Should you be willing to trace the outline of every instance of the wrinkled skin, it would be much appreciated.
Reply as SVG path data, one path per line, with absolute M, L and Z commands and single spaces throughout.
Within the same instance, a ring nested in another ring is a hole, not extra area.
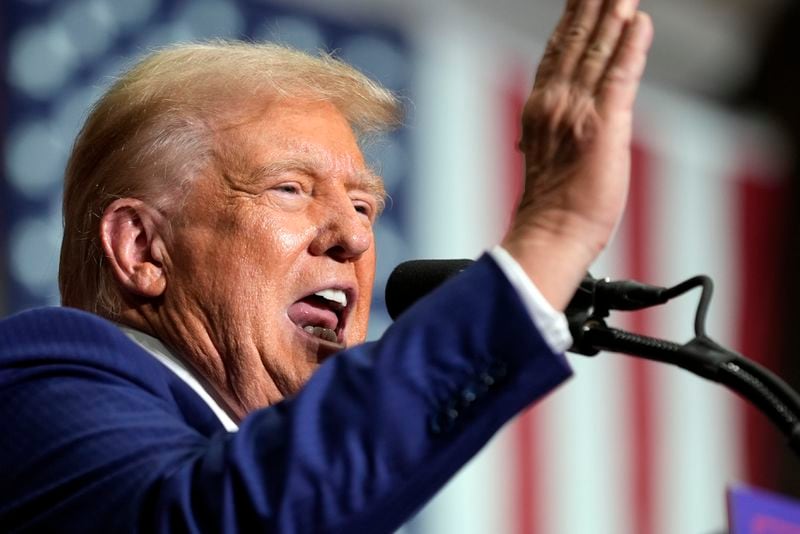
M 520 263 L 548 300 L 558 309 L 563 310 L 592 261 L 606 245 L 624 210 L 630 176 L 630 151 L 634 102 L 652 39 L 652 26 L 648 16 L 637 11 L 638 0 L 569 0 L 564 14 L 549 42 L 538 70 L 534 86 L 523 111 L 520 147 L 525 157 L 525 190 L 515 218 L 503 244 Z
M 288 317 L 293 303 L 324 285 L 347 286 L 354 301 L 340 341 L 349 346 L 365 338 L 375 263 L 372 224 L 377 213 L 378 182 L 369 176 L 349 125 L 333 106 L 324 102 L 282 101 L 248 122 L 220 134 L 220 150 L 225 164 L 211 168 L 194 183 L 179 214 L 168 223 L 164 216 L 137 199 L 118 199 L 104 212 L 101 230 L 104 249 L 127 302 L 119 320 L 164 340 L 198 370 L 234 418 L 278 401 L 300 389 L 322 360 L 342 347 L 307 335 Z M 525 157 L 525 189 L 518 211 L 503 244 L 556 309 L 563 310 L 592 261 L 605 246 L 624 209 L 630 175 L 630 150 L 633 105 L 652 37 L 651 21 L 637 10 L 637 0 L 568 0 L 565 12 L 548 45 L 523 113 L 520 147 Z

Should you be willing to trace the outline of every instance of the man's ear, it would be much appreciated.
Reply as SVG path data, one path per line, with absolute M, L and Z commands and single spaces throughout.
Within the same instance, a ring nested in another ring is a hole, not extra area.
M 138 296 L 153 298 L 162 295 L 166 288 L 166 277 L 163 263 L 165 251 L 164 242 L 160 230 L 163 226 L 163 217 L 155 210 L 140 200 L 131 198 L 122 198 L 114 201 L 105 209 L 100 224 L 100 237 L 104 253 L 115 279 L 123 288 Z

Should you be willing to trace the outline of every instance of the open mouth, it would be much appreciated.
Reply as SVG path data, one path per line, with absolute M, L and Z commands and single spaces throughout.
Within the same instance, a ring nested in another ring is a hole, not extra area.
M 300 299 L 289 307 L 287 313 L 290 320 L 307 335 L 319 340 L 344 346 L 344 333 L 347 317 L 351 308 L 352 297 L 349 295 L 350 291 L 332 287 L 319 290 Z

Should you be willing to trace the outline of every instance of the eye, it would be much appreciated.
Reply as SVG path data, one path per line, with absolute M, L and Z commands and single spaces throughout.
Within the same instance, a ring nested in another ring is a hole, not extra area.
M 369 203 L 361 201 L 354 201 L 353 205 L 356 212 L 363 215 L 372 220 L 374 211 L 373 207 Z
M 298 195 L 302 193 L 302 189 L 299 184 L 295 183 L 282 183 L 274 187 L 274 190 L 284 193 Z

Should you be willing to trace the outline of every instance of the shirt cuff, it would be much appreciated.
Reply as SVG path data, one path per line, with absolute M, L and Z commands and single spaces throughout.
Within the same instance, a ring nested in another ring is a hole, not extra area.
M 564 353 L 572 344 L 572 338 L 570 334 L 566 317 L 563 313 L 558 312 L 544 297 L 519 264 L 503 247 L 497 245 L 488 252 L 503 272 L 520 297 L 532 321 L 539 331 L 546 342 L 555 353 Z

